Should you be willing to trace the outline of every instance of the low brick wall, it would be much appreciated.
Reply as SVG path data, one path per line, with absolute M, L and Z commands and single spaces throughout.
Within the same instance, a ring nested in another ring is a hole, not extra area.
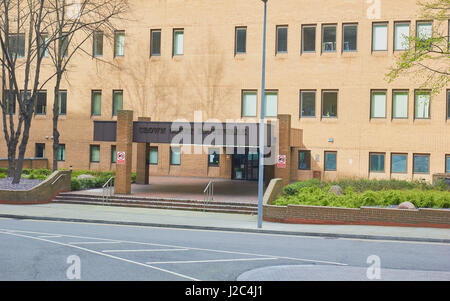
M 286 206 L 276 206 L 272 205 L 273 197 L 273 192 L 269 191 L 270 185 L 266 191 L 267 195 L 272 195 L 271 200 L 263 204 L 263 220 L 271 222 L 291 223 L 300 224 L 327 224 L 350 225 L 369 225 L 392 226 L 425 227 L 450 228 L 450 210 L 440 209 L 426 209 L 428 208 L 410 210 L 400 209 L 382 208 L 362 207 L 358 209 L 350 208 L 327 207 L 317 206 L 290 205 Z
M 23 162 L 23 168 L 26 169 L 48 169 L 48 159 L 46 158 L 25 158 Z M 0 168 L 7 168 L 8 166 L 8 159 L 2 158 L 0 158 Z M 17 163 L 17 158 L 16 160 L 16 165 Z
M 71 171 L 56 171 L 48 178 L 44 181 L 38 185 L 29 190 L 19 191 L 4 190 L 0 190 L 0 204 L 37 204 L 48 203 L 52 201 L 60 192 L 67 192 L 71 190 Z

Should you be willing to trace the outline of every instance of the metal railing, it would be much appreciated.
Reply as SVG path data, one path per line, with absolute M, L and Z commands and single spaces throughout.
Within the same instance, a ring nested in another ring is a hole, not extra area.
M 212 179 L 208 184 L 204 190 L 204 210 L 205 212 L 205 208 L 208 203 L 214 200 L 214 182 Z
M 65 176 L 65 174 L 62 174 L 58 176 L 51 184 L 52 185 L 53 185 L 61 178 Z
M 102 199 L 103 203 L 108 202 L 110 198 L 111 198 L 113 194 L 114 182 L 115 177 L 112 177 L 103 185 L 102 190 Z

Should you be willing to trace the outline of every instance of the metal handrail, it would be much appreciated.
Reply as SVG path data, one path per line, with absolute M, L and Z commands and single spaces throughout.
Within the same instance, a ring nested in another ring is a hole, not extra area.
M 112 187 L 114 187 L 114 183 L 113 182 L 115 178 L 116 177 L 110 177 L 107 182 L 102 186 L 103 191 L 102 192 L 102 199 L 103 203 L 107 202 L 112 196 Z M 108 196 L 107 192 L 108 190 L 109 194 Z
M 51 184 L 52 185 L 54 185 L 60 178 L 65 176 L 65 174 L 62 174 L 58 176 Z
M 205 211 L 207 203 L 211 201 L 214 201 L 214 182 L 215 181 L 211 180 L 206 187 L 203 192 L 204 194 L 204 211 Z

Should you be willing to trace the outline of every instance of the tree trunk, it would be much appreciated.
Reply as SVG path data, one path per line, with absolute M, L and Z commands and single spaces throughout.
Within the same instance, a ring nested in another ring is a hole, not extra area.
M 19 184 L 21 179 L 21 176 L 23 168 L 23 164 L 26 148 L 28 141 L 29 137 L 29 133 L 31 125 L 31 119 L 32 117 L 27 116 L 24 120 L 24 128 L 22 138 L 22 140 L 19 147 L 19 152 L 18 159 L 14 176 L 12 183 L 13 184 Z
M 60 135 L 58 130 L 59 110 L 59 92 L 61 77 L 62 76 L 58 75 L 56 81 L 54 92 L 53 116 L 53 171 L 57 171 L 58 169 L 58 155 L 59 139 Z
M 10 142 L 8 145 L 8 176 L 9 178 L 13 178 L 15 173 L 15 158 L 17 145 L 13 142 Z

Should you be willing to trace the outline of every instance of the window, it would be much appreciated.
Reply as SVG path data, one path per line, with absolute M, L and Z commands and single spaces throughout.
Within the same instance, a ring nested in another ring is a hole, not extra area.
M 113 116 L 117 116 L 118 111 L 123 109 L 123 91 L 113 91 Z
M 406 91 L 393 91 L 393 99 L 392 116 L 394 119 L 407 118 L 408 118 L 408 101 L 409 93 Z
M 100 91 L 92 91 L 91 98 L 91 115 L 94 116 L 101 116 L 101 108 L 102 96 L 102 92 Z
M 298 152 L 298 169 L 301 170 L 310 170 L 311 168 L 311 151 L 301 150 L 299 151 Z
M 385 170 L 385 154 L 381 154 L 371 153 L 370 156 L 370 172 L 384 172 Z
M 409 49 L 410 26 L 410 25 L 409 21 L 408 23 L 395 23 L 394 34 L 394 50 L 399 51 L 405 50 Z
M 288 27 L 286 26 L 277 26 L 276 41 L 277 46 L 276 53 L 287 53 L 287 43 L 288 31 Z
M 171 147 L 170 150 L 170 165 L 180 165 L 181 163 L 181 148 L 179 147 Z
M 446 155 L 446 173 L 449 174 L 450 172 L 450 155 Z
M 413 172 L 416 173 L 429 173 L 429 155 L 422 155 L 414 154 L 413 159 Z
M 64 144 L 60 144 L 58 145 L 57 156 L 57 161 L 65 161 L 65 146 Z
M 450 90 L 448 90 L 447 93 L 447 119 L 450 119 Z
M 313 26 L 303 26 L 302 29 L 302 52 L 304 53 L 311 52 L 315 52 L 316 50 L 316 27 L 315 25 Z
M 91 145 L 90 148 L 90 162 L 93 163 L 99 163 L 100 161 L 100 146 L 98 145 Z
M 220 150 L 218 149 L 208 149 L 208 166 L 213 167 L 218 167 L 220 164 Z
M 386 116 L 386 92 L 382 91 L 374 91 L 372 92 L 371 107 L 371 118 L 385 118 Z
M 337 117 L 337 110 L 338 92 L 330 91 L 324 91 L 322 94 L 322 117 L 324 118 Z
M 373 33 L 372 50 L 375 51 L 387 51 L 388 49 L 388 25 L 389 24 L 386 23 L 382 24 L 373 24 Z
M 117 161 L 117 156 L 116 145 L 111 145 L 111 163 L 116 163 Z
M 336 25 L 324 25 L 322 28 L 322 52 L 335 52 L 336 50 Z
M 174 30 L 173 39 L 173 55 L 175 56 L 184 54 L 184 30 L 182 29 L 178 29 L 180 30 Z
M 45 158 L 45 144 L 41 143 L 36 143 L 35 146 L 35 158 Z
M 157 165 L 158 163 L 158 147 L 150 147 L 149 152 L 149 164 L 153 165 Z
M 40 46 L 39 53 L 40 56 L 45 58 L 49 56 L 48 47 L 48 41 L 49 39 L 48 34 L 42 33 L 39 38 L 40 42 Z
M 39 91 L 37 95 L 36 105 L 35 110 L 35 114 L 38 115 L 45 115 L 46 113 L 47 96 L 47 92 L 45 91 Z
M 246 52 L 246 44 L 247 32 L 247 28 L 245 27 L 236 27 L 235 32 L 235 54 L 245 54 Z
M 3 96 L 3 102 L 6 102 L 6 110 L 7 114 L 11 115 L 15 115 L 16 111 L 16 101 L 14 95 L 10 95 L 9 91 L 8 90 L 4 90 Z
M 300 113 L 300 117 L 315 117 L 316 96 L 316 92 L 314 91 L 302 91 L 300 92 L 301 98 L 301 102 L 300 106 L 301 110 Z
M 421 41 L 425 41 L 431 38 L 432 36 L 432 22 L 417 22 L 417 29 L 416 34 L 417 38 L 421 40 Z
M 59 111 L 59 115 L 66 115 L 67 113 L 67 91 L 63 90 L 61 90 L 60 92 L 59 90 L 58 101 Z
M 151 51 L 150 55 L 153 56 L 160 56 L 161 54 L 161 30 L 157 29 L 159 30 L 151 30 Z
M 257 115 L 257 92 L 255 91 L 243 91 L 242 94 L 242 117 L 256 117 Z
M 355 24 L 344 24 L 343 27 L 343 51 L 346 52 L 353 51 L 357 51 L 357 27 L 359 27 Z
M 266 91 L 264 97 L 265 101 L 264 106 L 265 117 L 277 117 L 278 113 L 278 92 L 274 91 Z
M 336 165 L 337 167 L 337 153 L 335 152 L 325 152 L 325 171 L 335 171 L 337 170 Z
M 68 33 L 62 33 L 61 39 L 59 40 L 60 46 L 60 53 L 62 56 L 63 57 L 67 57 L 68 55 L 68 50 L 69 46 L 70 38 Z
M 119 57 L 124 56 L 125 44 L 125 32 L 123 31 L 116 31 L 114 34 L 114 57 Z
M 17 58 L 21 58 L 25 57 L 25 34 L 10 34 L 8 38 L 9 38 L 9 55 L 12 59 Z
M 406 173 L 407 171 L 407 154 L 392 154 L 391 159 L 391 172 L 394 173 Z
M 100 31 L 98 31 L 94 33 L 93 38 L 93 55 L 94 57 L 98 57 L 103 56 L 103 41 L 104 33 Z
M 415 118 L 418 119 L 426 119 L 430 118 L 430 107 L 431 97 L 430 92 L 426 92 L 416 91 L 415 102 Z

